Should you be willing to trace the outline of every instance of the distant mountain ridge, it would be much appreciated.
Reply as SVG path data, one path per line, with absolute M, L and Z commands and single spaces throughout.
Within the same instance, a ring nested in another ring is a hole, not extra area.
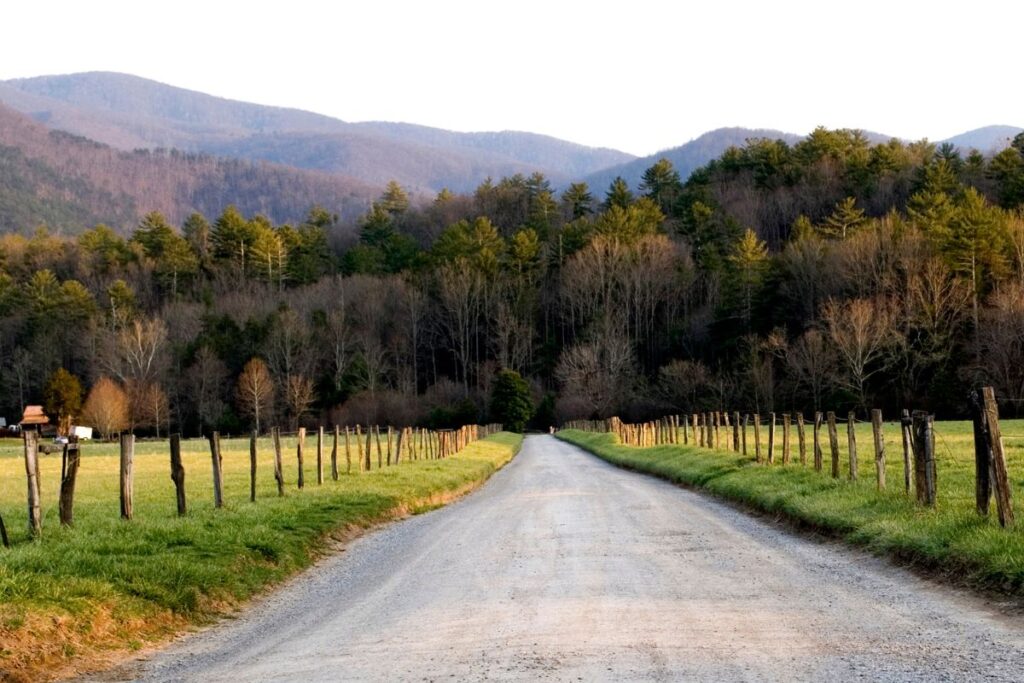
M 719 157 L 731 146 L 743 146 L 748 139 L 758 138 L 779 139 L 794 145 L 806 136 L 769 129 L 754 129 L 738 127 L 729 127 L 710 131 L 682 145 L 644 157 L 637 158 L 620 165 L 603 169 L 583 178 L 594 191 L 604 192 L 616 177 L 622 177 L 634 190 L 640 187 L 644 171 L 663 158 L 669 159 L 684 182 L 692 172 Z M 976 149 L 987 154 L 1000 151 L 1009 145 L 1015 135 L 1024 131 L 1024 129 L 1011 126 L 986 126 L 935 143 L 949 142 L 963 150 Z M 864 130 L 865 137 L 873 144 L 884 143 L 893 137 Z
M 669 159 L 684 182 L 693 171 L 718 157 L 731 146 L 741 146 L 750 138 L 774 138 L 782 139 L 791 144 L 803 138 L 801 136 L 770 129 L 753 129 L 737 127 L 729 127 L 710 131 L 682 145 L 590 174 L 583 178 L 593 190 L 600 192 L 606 190 L 615 178 L 621 176 L 634 189 L 639 187 L 644 171 L 662 158 Z
M 276 222 L 300 222 L 315 204 L 348 218 L 364 212 L 380 189 L 353 179 L 265 163 L 177 152 L 123 151 L 65 132 L 50 129 L 22 114 L 0 104 L 0 232 L 29 230 L 43 223 L 59 231 L 75 233 L 101 222 L 124 231 L 134 227 L 145 212 L 160 211 L 173 223 L 180 224 L 188 214 L 197 211 L 213 219 L 229 204 L 234 204 L 246 215 L 261 213 Z
M 1024 128 L 1004 125 L 994 125 L 979 128 L 948 138 L 942 142 L 948 142 L 962 149 L 976 149 L 984 153 L 995 153 L 1009 146 L 1015 136 L 1024 132 Z
M 0 82 L 0 101 L 53 128 L 65 130 L 123 149 L 163 147 L 269 161 L 350 176 L 376 185 L 394 179 L 413 191 L 433 193 L 444 187 L 458 191 L 470 191 L 487 177 L 498 177 L 519 173 L 543 172 L 556 183 L 564 183 L 602 168 L 630 161 L 634 156 L 616 150 L 586 147 L 544 135 L 509 131 L 486 133 L 460 133 L 417 125 L 380 122 L 352 123 L 301 110 L 238 102 L 119 73 L 93 72 L 58 76 L 48 76 Z

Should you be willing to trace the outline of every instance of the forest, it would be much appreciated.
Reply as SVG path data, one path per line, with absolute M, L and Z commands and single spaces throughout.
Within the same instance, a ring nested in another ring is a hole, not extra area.
M 216 216 L 190 215 L 178 226 L 153 211 L 127 236 L 100 224 L 72 238 L 54 235 L 42 227 L 0 237 L 0 416 L 17 419 L 24 405 L 46 402 L 52 412 L 71 411 L 104 433 L 228 432 L 312 422 L 417 424 L 441 427 L 489 420 L 494 381 L 500 370 L 514 370 L 529 382 L 538 428 L 569 419 L 620 415 L 626 419 L 715 408 L 765 411 L 921 408 L 949 417 L 966 413 L 969 389 L 990 383 L 1012 413 L 1024 402 L 1024 134 L 992 156 L 925 141 L 873 144 L 859 131 L 818 129 L 797 143 L 753 138 L 682 179 L 666 160 L 652 165 L 635 191 L 619 178 L 606 189 L 575 183 L 557 189 L 541 174 L 486 180 L 469 195 L 444 191 L 420 206 L 394 181 L 355 223 L 313 206 L 303 223 L 279 225 L 229 206 Z

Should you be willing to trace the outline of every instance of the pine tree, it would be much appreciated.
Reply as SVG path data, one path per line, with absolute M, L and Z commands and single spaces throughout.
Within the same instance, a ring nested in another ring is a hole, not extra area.
M 735 269 L 733 274 L 735 286 L 740 298 L 741 316 L 744 322 L 748 327 L 751 321 L 755 296 L 763 280 L 768 262 L 768 254 L 767 245 L 757 237 L 753 230 L 747 229 L 735 245 L 728 259 Z
M 57 418 L 58 434 L 67 436 L 70 432 L 71 420 L 80 412 L 82 405 L 82 386 L 79 379 L 63 368 L 58 368 L 49 378 L 44 389 L 45 407 L 47 413 Z
M 865 223 L 866 219 L 863 210 L 856 208 L 856 200 L 852 197 L 847 197 L 838 203 L 830 216 L 818 228 L 824 234 L 834 238 L 845 239 L 854 231 Z
M 644 172 L 640 188 L 645 197 L 652 199 L 665 214 L 669 214 L 679 196 L 682 191 L 682 185 L 679 174 L 668 159 L 662 158 Z
M 533 415 L 534 409 L 529 386 L 525 380 L 516 372 L 511 370 L 503 370 L 497 375 L 492 392 L 490 408 L 491 420 L 502 423 L 504 430 L 515 432 L 522 432 L 530 419 Z
M 602 206 L 606 210 L 612 207 L 627 208 L 632 204 L 635 198 L 626 181 L 621 176 L 617 176 L 611 183 L 606 193 L 606 199 Z

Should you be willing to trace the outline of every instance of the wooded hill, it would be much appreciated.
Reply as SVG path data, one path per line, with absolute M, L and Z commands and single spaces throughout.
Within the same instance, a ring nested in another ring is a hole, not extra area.
M 540 171 L 559 184 L 631 159 L 632 155 L 609 149 L 592 148 L 546 136 L 521 132 L 462 133 L 417 125 L 381 122 L 352 123 L 305 111 L 239 102 L 200 93 L 125 74 L 92 72 L 0 82 L 0 100 L 52 128 L 64 130 L 128 151 L 140 148 L 173 148 L 185 151 L 273 162 L 350 177 L 380 187 L 392 178 L 412 192 L 432 195 L 443 188 L 469 192 L 485 178 Z
M 540 427 L 557 418 L 620 415 L 627 419 L 728 406 L 751 411 L 791 410 L 917 407 L 962 415 L 968 388 L 990 383 L 1012 412 L 1024 398 L 1024 134 L 994 157 L 925 142 L 873 144 L 858 131 L 818 129 L 798 143 L 758 139 L 727 151 L 683 181 L 666 160 L 646 169 L 639 194 L 619 179 L 605 190 L 574 183 L 558 193 L 539 173 L 482 183 L 472 194 L 440 193 L 430 205 L 416 207 L 394 182 L 354 224 L 336 223 L 329 212 L 314 211 L 299 225 L 284 225 L 232 209 L 211 217 L 190 216 L 181 228 L 150 214 L 127 240 L 101 227 L 70 240 L 42 234 L 0 238 L 0 392 L 4 414 L 12 415 L 21 403 L 41 401 L 44 381 L 61 365 L 90 384 L 107 375 L 131 393 L 135 427 L 238 430 L 248 427 L 234 390 L 243 366 L 256 356 L 266 363 L 275 388 L 273 409 L 296 425 L 315 414 L 339 422 L 449 425 L 481 421 L 497 369 L 515 369 L 532 382 Z M 328 235 L 339 228 L 357 233 L 357 241 L 331 245 Z
M 277 165 L 170 151 L 139 150 L 127 153 L 66 132 L 52 130 L 0 104 L 0 232 L 29 230 L 39 225 L 49 225 L 73 233 L 100 223 L 130 231 L 146 212 L 157 210 L 179 225 L 192 212 L 216 214 L 232 202 L 249 214 L 259 213 L 279 222 L 300 221 L 312 206 L 319 204 L 351 218 L 365 211 L 378 191 L 355 179 L 316 173 Z

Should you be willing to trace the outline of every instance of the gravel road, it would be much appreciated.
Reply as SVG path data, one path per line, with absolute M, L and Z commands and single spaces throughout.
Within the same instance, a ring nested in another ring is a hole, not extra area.
M 519 456 L 479 491 L 449 507 L 397 523 L 365 536 L 225 624 L 186 637 L 151 658 L 115 671 L 114 680 L 175 681 L 496 680 L 925 681 L 1023 680 L 1024 676 L 1024 616 L 1010 614 L 1000 605 L 936 585 L 858 551 L 797 536 L 703 496 L 648 477 L 617 469 L 553 437 L 528 437 Z

